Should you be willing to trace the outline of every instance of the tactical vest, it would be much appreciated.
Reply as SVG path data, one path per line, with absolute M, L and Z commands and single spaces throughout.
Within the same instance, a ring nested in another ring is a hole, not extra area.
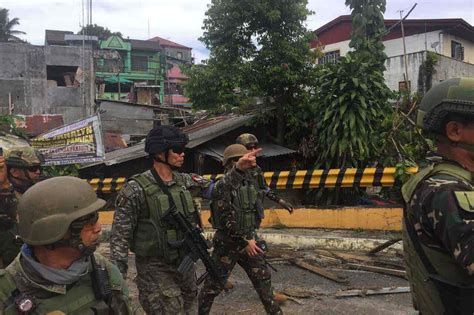
M 258 193 L 254 183 L 248 182 L 238 188 L 233 196 L 231 205 L 223 205 L 226 206 L 230 206 L 234 208 L 236 213 L 237 226 L 238 232 L 245 234 L 249 234 L 255 231 L 257 227 L 258 211 Z M 219 230 L 224 228 L 221 223 L 223 219 L 222 218 L 223 213 L 218 206 L 217 201 L 212 201 L 210 205 L 211 211 L 211 215 L 210 222 L 214 228 Z
M 132 177 L 143 189 L 146 201 L 146 207 L 140 209 L 137 226 L 134 232 L 133 240 L 131 241 L 130 248 L 137 256 L 148 257 L 164 257 L 168 263 L 177 263 L 187 254 L 182 249 L 170 247 L 170 243 L 182 241 L 184 237 L 181 232 L 175 229 L 162 220 L 163 215 L 170 208 L 168 196 L 160 189 L 157 183 L 153 182 L 146 174 L 142 174 Z M 185 188 L 184 184 L 179 176 L 174 174 L 176 184 L 169 187 L 169 191 L 177 208 L 177 211 L 183 214 L 193 225 L 198 223 L 198 215 L 194 206 L 191 193 Z
M 47 299 L 42 299 L 34 298 L 35 308 L 27 314 L 69 314 L 73 315 L 92 314 L 110 314 L 111 311 L 108 305 L 103 301 L 96 300 L 93 290 L 90 273 L 87 273 L 78 280 L 72 288 L 68 289 L 66 294 L 59 294 Z M 20 314 L 14 302 L 13 294 L 17 288 L 14 279 L 14 275 L 7 269 L 0 269 L 0 313 L 7 315 Z M 109 277 L 109 284 L 113 290 L 121 290 L 123 281 L 119 272 L 110 268 L 110 265 L 105 264 Z M 18 255 L 13 264 L 20 264 Z M 2 303 L 6 306 L 2 313 Z
M 403 237 L 405 257 L 407 268 L 407 274 L 412 290 L 412 295 L 415 308 L 423 314 L 472 314 L 474 310 L 474 276 L 470 276 L 467 271 L 458 264 L 449 252 L 437 250 L 429 247 L 420 242 L 412 225 L 407 226 L 407 207 L 420 183 L 424 180 L 436 174 L 445 174 L 472 183 L 472 174 L 461 167 L 450 163 L 441 163 L 432 165 L 422 170 L 408 181 L 402 188 L 402 192 L 405 203 L 405 219 L 403 223 Z M 455 192 L 458 205 L 467 211 L 474 211 L 470 205 L 474 206 L 474 192 Z M 423 252 L 426 258 L 422 257 Z M 423 251 L 420 256 L 419 251 Z

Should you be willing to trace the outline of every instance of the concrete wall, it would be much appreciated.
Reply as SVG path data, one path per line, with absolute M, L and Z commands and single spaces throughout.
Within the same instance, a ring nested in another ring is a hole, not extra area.
M 464 48 L 464 61 L 469 63 L 474 64 L 474 42 L 466 40 L 466 39 L 455 36 L 447 33 L 443 33 L 442 36 L 442 54 L 446 56 L 451 57 L 451 41 L 456 41 L 460 43 Z
M 410 54 L 426 50 L 440 53 L 440 45 L 438 44 L 437 51 L 430 46 L 438 43 L 439 43 L 441 39 L 440 35 L 441 31 L 435 31 L 424 34 L 417 34 L 405 37 L 406 50 L 407 54 Z M 389 40 L 382 42 L 385 46 L 385 52 L 389 58 L 391 57 L 398 56 L 403 54 L 403 41 L 401 37 L 396 39 Z
M 432 78 L 432 84 L 435 85 L 435 84 L 450 78 L 466 76 L 470 77 L 474 77 L 474 64 L 464 62 L 438 54 L 438 61 L 435 67 L 435 71 Z M 399 82 L 404 81 L 404 74 L 405 70 L 404 59 L 402 55 L 396 56 L 387 59 L 386 66 L 387 71 L 384 74 L 387 86 L 392 89 L 398 91 L 399 86 Z M 407 55 L 408 63 L 408 76 L 411 83 L 411 91 L 417 91 L 418 89 L 419 68 L 425 59 L 426 52 L 420 50 L 420 52 L 409 54 Z
M 26 115 L 43 114 L 62 114 L 65 123 L 80 119 L 91 114 L 95 90 L 92 85 L 94 78 L 90 74 L 90 50 L 85 50 L 84 66 L 85 74 L 83 83 L 80 88 L 66 87 L 47 87 L 47 66 L 73 66 L 82 67 L 82 49 L 78 47 L 52 46 L 34 46 L 29 44 L 15 43 L 0 43 L 0 107 L 4 113 L 8 112 L 8 96 L 10 92 L 14 109 L 14 113 Z

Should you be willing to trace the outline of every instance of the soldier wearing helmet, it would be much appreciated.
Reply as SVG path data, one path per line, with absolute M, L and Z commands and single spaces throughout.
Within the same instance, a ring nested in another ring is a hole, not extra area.
M 264 217 L 264 213 L 263 202 L 264 196 L 273 201 L 277 203 L 291 214 L 292 214 L 294 209 L 293 205 L 289 202 L 280 197 L 273 191 L 269 188 L 264 178 L 261 168 L 257 166 L 253 171 L 256 182 L 256 186 L 259 190 L 259 199 L 260 201 L 258 206 L 259 214 L 259 224 Z M 259 142 L 256 136 L 249 133 L 245 133 L 236 138 L 236 143 L 243 145 L 249 150 L 254 150 L 258 149 Z
M 214 249 L 212 253 L 212 259 L 226 271 L 228 277 L 237 263 L 244 269 L 255 288 L 263 304 L 267 314 L 283 314 L 275 300 L 271 283 L 271 274 L 263 258 L 264 252 L 258 245 L 256 231 L 259 223 L 258 200 L 258 189 L 255 184 L 255 176 L 252 169 L 246 171 L 240 185 L 222 198 L 210 202 L 211 213 L 210 222 L 216 230 L 213 240 Z M 214 300 L 223 290 L 219 283 L 209 277 L 205 282 L 199 294 L 199 314 L 209 314 Z M 226 175 L 233 168 L 237 160 L 251 151 L 241 144 L 233 144 L 224 149 L 223 163 Z
M 132 177 L 124 186 L 118 194 L 111 238 L 111 256 L 125 277 L 127 273 L 129 249 L 134 252 L 137 272 L 137 284 L 139 291 L 139 301 L 147 314 L 191 314 L 195 312 L 197 292 L 197 287 L 194 266 L 190 273 L 182 274 L 178 272 L 178 267 L 187 254 L 184 250 L 170 246 L 184 239 L 181 232 L 170 226 L 161 218 L 173 202 L 179 211 L 194 225 L 199 224 L 199 215 L 192 199 L 198 196 L 209 199 L 215 199 L 221 197 L 240 185 L 245 170 L 256 166 L 255 153 L 249 153 L 241 157 L 232 169 L 221 179 L 215 182 L 208 181 L 198 175 L 181 173 L 177 170 L 183 165 L 188 137 L 174 126 L 157 126 L 150 131 L 145 142 L 145 149 L 153 163 L 150 170 Z
M 0 313 L 7 314 L 129 314 L 128 291 L 119 270 L 102 256 L 94 252 L 98 244 L 101 227 L 98 221 L 98 210 L 105 205 L 105 201 L 97 198 L 95 193 L 89 184 L 83 180 L 73 177 L 65 176 L 48 179 L 37 184 L 24 193 L 18 204 L 19 232 L 24 244 L 19 255 L 15 259 L 5 270 L 0 270 Z
M 17 199 L 30 187 L 41 179 L 41 165 L 42 159 L 41 155 L 24 140 L 18 137 L 7 134 L 0 134 L 0 146 L 1 150 L 0 159 L 0 267 L 8 265 L 16 256 L 20 249 L 21 242 L 17 236 L 16 225 L 16 213 Z
M 429 159 L 429 165 L 422 169 L 403 186 L 402 193 L 405 201 L 403 234 L 405 257 L 412 295 L 415 308 L 423 314 L 474 314 L 474 214 L 474 78 L 457 78 L 444 81 L 427 92 L 420 105 L 417 116 L 417 123 L 424 132 L 433 136 L 437 147 L 436 154 Z

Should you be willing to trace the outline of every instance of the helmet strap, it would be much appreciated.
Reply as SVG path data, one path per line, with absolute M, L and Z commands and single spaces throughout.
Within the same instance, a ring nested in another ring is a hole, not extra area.
M 151 155 L 154 161 L 167 165 L 173 170 L 179 169 L 176 166 L 172 165 L 168 162 L 169 150 L 169 149 L 165 151 L 165 160 L 162 160 L 159 158 L 155 156 L 157 155 L 153 154 Z
M 447 136 L 442 135 L 438 135 L 437 137 L 438 141 L 449 145 L 454 147 L 458 147 L 463 149 L 472 153 L 474 153 L 474 145 L 466 144 L 467 143 L 455 142 L 451 141 Z

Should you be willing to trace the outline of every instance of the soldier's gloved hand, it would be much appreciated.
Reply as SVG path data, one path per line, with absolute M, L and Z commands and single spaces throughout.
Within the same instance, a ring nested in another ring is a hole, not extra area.
M 291 214 L 293 213 L 294 209 L 293 205 L 289 202 L 285 201 L 284 199 L 280 199 L 278 203 L 284 208 Z

